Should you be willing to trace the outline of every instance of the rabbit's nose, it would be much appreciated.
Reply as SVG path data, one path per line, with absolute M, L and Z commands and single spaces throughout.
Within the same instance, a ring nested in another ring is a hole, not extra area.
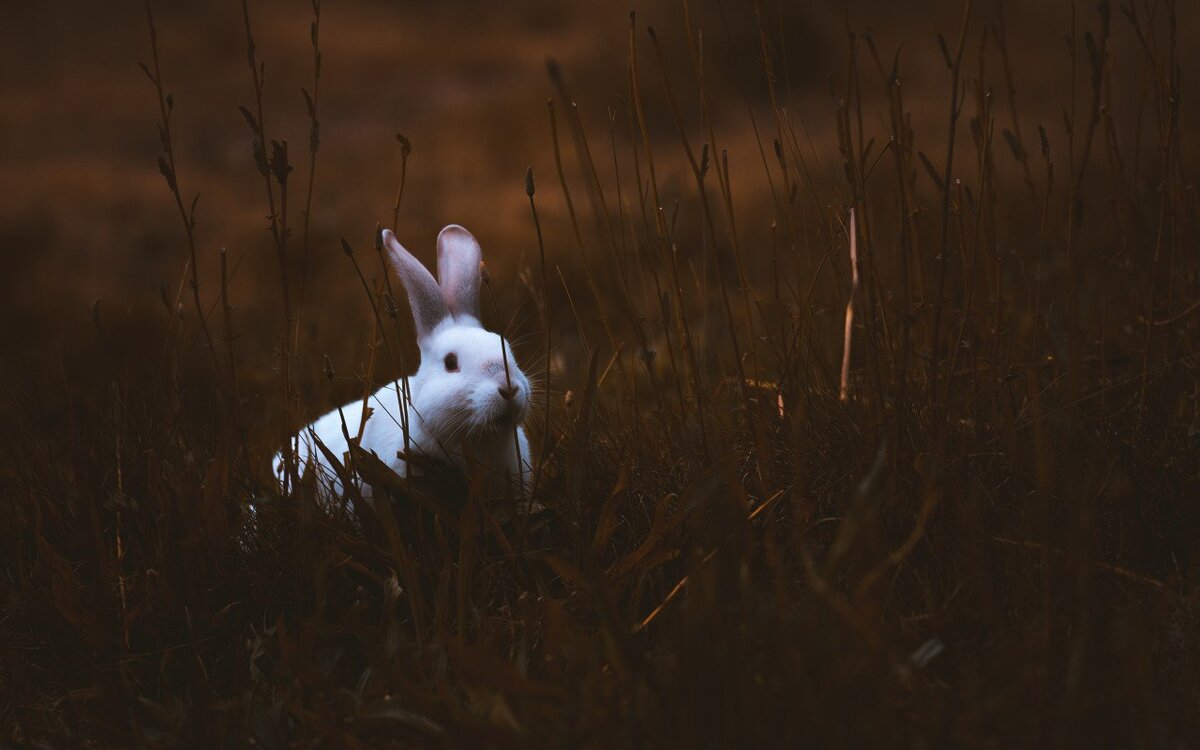
M 517 393 L 518 387 L 515 385 L 498 385 L 498 391 L 502 398 L 506 400 L 511 401 Z

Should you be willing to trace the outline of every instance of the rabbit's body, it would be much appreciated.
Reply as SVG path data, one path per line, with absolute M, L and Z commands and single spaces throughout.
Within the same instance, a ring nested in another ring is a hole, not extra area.
M 399 475 L 406 475 L 406 453 L 447 463 L 468 474 L 478 468 L 524 485 L 528 480 L 530 467 L 528 441 L 520 424 L 530 403 L 530 385 L 504 338 L 483 328 L 479 322 L 480 248 L 471 235 L 462 227 L 452 225 L 443 230 L 438 239 L 440 286 L 419 261 L 412 257 L 386 229 L 382 236 L 393 264 L 409 295 L 421 356 L 420 368 L 408 381 L 409 400 L 406 405 L 408 440 L 406 444 L 398 384 L 387 384 L 368 397 L 370 413 L 362 429 L 361 448 L 374 453 Z M 364 401 L 358 399 L 323 416 L 298 433 L 297 467 L 301 474 L 311 466 L 318 468 L 324 485 L 338 495 L 343 488 L 331 464 L 316 443 L 318 439 L 340 463 L 348 450 L 347 439 L 358 435 Z M 275 476 L 285 480 L 283 453 L 274 456 Z

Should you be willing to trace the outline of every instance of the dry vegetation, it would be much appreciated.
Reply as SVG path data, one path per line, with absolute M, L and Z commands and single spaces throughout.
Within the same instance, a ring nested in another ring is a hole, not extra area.
M 422 79 L 422 97 L 475 101 L 497 86 L 513 95 L 448 128 L 424 164 L 421 138 L 392 137 L 370 91 L 332 86 L 357 54 L 375 71 L 389 42 L 437 56 L 444 40 L 405 27 L 398 42 L 362 20 L 379 9 L 249 5 L 194 28 L 147 14 L 139 97 L 153 103 L 161 152 L 153 196 L 174 214 L 135 213 L 101 231 L 143 238 L 137 248 L 106 244 L 117 267 L 153 266 L 88 309 L 89 285 L 26 251 L 46 232 L 76 241 L 75 204 L 4 224 L 12 365 L 4 367 L 0 715 L 4 744 L 19 747 L 334 747 L 1189 746 L 1200 738 L 1200 201 L 1188 97 L 1197 14 L 1168 0 L 1079 3 L 1050 20 L 1024 1 L 947 4 L 925 21 L 870 4 L 857 15 L 763 4 L 673 3 L 649 9 L 658 27 L 604 4 L 578 12 L 536 3 L 463 32 L 460 75 Z M 280 497 L 267 466 L 287 433 L 331 405 L 413 368 L 412 324 L 370 238 L 377 219 L 427 258 L 436 225 L 456 221 L 477 230 L 491 270 L 484 314 L 547 385 L 530 425 L 538 478 L 530 504 L 441 472 L 401 479 L 358 452 L 346 466 L 390 493 L 355 519 L 321 510 L 310 482 Z M 209 31 L 228 42 L 206 92 L 235 90 L 243 112 L 191 100 L 170 74 Z M 208 129 L 214 110 L 237 125 L 236 172 L 213 169 L 225 143 Z M 267 48 L 286 56 L 289 93 L 276 90 Z M 440 30 L 460 8 L 412 14 Z M 149 160 L 127 168 L 142 185 L 154 172 Z M 543 74 L 544 49 L 567 50 Z M 821 56 L 828 79 L 803 71 Z

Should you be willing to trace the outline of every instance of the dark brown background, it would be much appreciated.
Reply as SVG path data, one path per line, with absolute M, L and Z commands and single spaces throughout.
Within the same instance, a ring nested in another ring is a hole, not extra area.
M 620 148 L 627 147 L 623 103 L 628 39 L 626 2 L 438 3 L 326 2 L 322 22 L 321 142 L 314 200 L 308 337 L 346 366 L 362 359 L 368 314 L 352 269 L 339 252 L 338 237 L 367 248 L 375 222 L 389 220 L 399 174 L 400 149 L 393 136 L 403 132 L 414 144 L 398 235 L 418 256 L 429 259 L 435 234 L 445 223 L 462 223 L 475 232 L 507 285 L 532 256 L 534 236 L 522 183 L 526 165 L 535 167 L 550 256 L 569 267 L 573 244 L 553 168 L 545 100 L 555 92 L 546 73 L 547 58 L 559 60 L 583 115 L 601 168 L 611 170 L 606 111 L 616 108 Z M 159 287 L 179 290 L 187 256 L 177 213 L 154 162 L 159 152 L 154 91 L 135 63 L 151 60 L 147 24 L 141 3 L 6 3 L 0 14 L 0 220 L 5 378 L 37 386 L 63 355 L 70 371 L 87 366 L 93 302 L 112 320 L 160 315 Z M 275 260 L 266 229 L 263 187 L 251 160 L 251 135 L 236 106 L 253 104 L 238 2 L 161 3 L 157 11 L 164 79 L 176 102 L 173 124 L 184 196 L 199 192 L 198 235 L 203 296 L 214 302 L 218 247 L 226 246 L 235 271 L 231 293 L 242 326 L 243 350 L 264 370 L 270 367 L 279 303 Z M 818 180 L 843 193 L 834 126 L 834 95 L 846 82 L 846 26 L 873 36 L 885 61 L 900 49 L 904 88 L 918 145 L 935 155 L 944 141 L 947 80 L 935 34 L 956 38 L 962 6 L 945 2 L 773 3 L 784 68 L 778 75 L 790 112 L 810 136 Z M 770 116 L 753 4 L 695 2 L 692 24 L 704 30 L 708 81 L 747 242 L 762 248 L 767 233 L 766 182 L 746 103 L 756 112 L 770 158 Z M 1073 23 L 1071 3 L 1012 0 L 1004 4 L 1026 146 L 1036 148 L 1035 125 L 1045 123 L 1062 180 L 1065 136 L 1062 121 L 1071 74 L 1064 36 Z M 312 86 L 308 2 L 254 2 L 252 20 L 266 74 L 267 131 L 291 143 L 293 250 L 299 252 L 300 205 L 307 176 L 307 120 L 299 89 Z M 643 79 L 667 202 L 687 187 L 687 176 L 646 34 L 639 30 Z M 679 3 L 638 3 L 639 23 L 658 27 L 688 123 L 700 123 Z M 1118 122 L 1127 143 L 1138 125 L 1130 106 L 1146 87 L 1130 33 L 1114 33 L 1111 97 L 1125 108 Z M 975 3 L 966 77 L 978 73 L 980 30 L 998 21 L 998 3 Z M 865 127 L 885 139 L 886 125 L 873 70 L 867 72 Z M 581 177 L 564 127 L 561 137 L 569 179 Z M 1096 25 L 1092 6 L 1079 2 L 1075 11 L 1080 30 Z M 1181 38 L 1191 40 L 1195 8 L 1181 4 Z M 1087 104 L 1086 62 L 1078 65 L 1080 112 Z M 1184 99 L 1183 133 L 1195 131 L 1195 107 Z M 1001 179 L 1017 179 L 1015 162 L 1001 159 Z M 1197 58 L 1184 52 L 1186 81 Z M 999 70 L 987 69 L 992 85 L 1001 86 Z M 1142 140 L 1149 145 L 1149 109 Z

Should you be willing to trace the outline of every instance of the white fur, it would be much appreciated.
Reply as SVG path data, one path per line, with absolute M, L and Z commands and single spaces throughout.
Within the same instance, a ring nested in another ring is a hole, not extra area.
M 468 463 L 520 483 L 523 489 L 529 480 L 530 466 L 528 442 L 521 422 L 530 404 L 531 388 L 506 341 L 479 324 L 479 246 L 467 230 L 451 224 L 438 237 L 438 267 L 442 285 L 384 229 L 383 238 L 393 265 L 406 289 L 413 312 L 421 358 L 419 369 L 408 381 L 410 401 L 402 407 L 399 384 L 385 385 L 367 399 L 371 414 L 363 429 L 360 447 L 377 455 L 398 474 L 407 474 L 402 409 L 407 413 L 409 452 L 447 463 L 466 473 L 472 470 Z M 316 437 L 342 463 L 348 450 L 346 434 L 352 439 L 358 434 L 363 404 L 360 398 L 319 418 L 298 433 L 297 465 L 300 474 L 314 467 L 320 472 L 321 484 L 338 495 L 342 492 L 341 482 L 312 437 Z M 278 479 L 285 481 L 283 452 L 276 455 L 272 466 Z M 444 362 L 448 353 L 457 356 L 457 370 L 449 373 Z M 370 487 L 362 487 L 363 496 L 370 495 Z

